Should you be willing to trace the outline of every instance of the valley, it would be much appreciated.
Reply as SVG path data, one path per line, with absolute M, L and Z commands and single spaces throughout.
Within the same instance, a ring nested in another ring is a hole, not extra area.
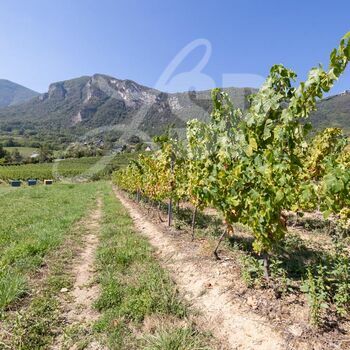
M 186 124 L 189 120 L 195 118 L 205 121 L 209 121 L 212 105 L 210 91 L 187 92 L 169 94 L 146 87 L 129 80 L 122 80 L 101 74 L 96 74 L 90 77 L 82 77 L 61 82 L 51 84 L 47 92 L 12 105 L 5 106 L 0 104 L 0 141 L 5 147 L 9 140 L 14 140 L 14 147 L 37 147 L 43 144 L 47 144 L 54 150 L 63 150 L 71 144 L 75 142 L 82 145 L 89 143 L 95 146 L 103 143 L 103 149 L 109 150 L 133 143 L 133 137 L 140 143 L 151 143 L 153 137 L 162 133 L 169 127 L 175 128 L 183 138 Z M 350 108 L 350 94 L 341 94 L 318 101 L 317 109 L 312 115 L 310 119 L 315 129 L 319 130 L 326 127 L 341 127 L 346 133 L 350 128 L 349 122 Z M 248 106 L 248 96 L 255 93 L 256 89 L 248 88 L 232 88 L 224 89 L 230 96 L 234 105 L 245 110 Z M 3 93 L 0 84 L 0 99 Z
M 350 62 L 349 1 L 328 5 L 312 0 L 304 3 L 227 1 L 216 2 L 176 1 L 18 1 L 0 2 L 0 350 L 350 350 Z

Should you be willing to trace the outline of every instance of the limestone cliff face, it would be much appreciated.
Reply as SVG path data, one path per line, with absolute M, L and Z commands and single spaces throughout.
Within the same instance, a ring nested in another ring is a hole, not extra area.
M 54 83 L 49 86 L 48 94 L 48 98 L 53 99 L 64 99 L 67 93 L 67 91 L 64 86 L 64 83 L 62 82 L 57 82 L 59 83 Z
M 124 103 L 128 106 L 134 107 L 141 104 L 153 104 L 156 100 L 156 96 L 160 93 L 157 91 L 149 88 L 138 84 L 136 82 L 129 80 L 121 80 L 111 77 L 104 75 L 99 74 L 95 74 L 91 78 L 87 84 L 87 99 L 95 95 L 101 95 L 103 94 L 111 98 L 124 101 Z

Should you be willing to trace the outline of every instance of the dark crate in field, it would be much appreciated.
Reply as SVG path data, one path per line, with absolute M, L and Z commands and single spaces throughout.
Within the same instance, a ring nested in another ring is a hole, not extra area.
M 35 179 L 29 179 L 27 182 L 28 186 L 33 186 L 37 184 L 37 180 Z
M 44 180 L 44 185 L 52 185 L 53 184 L 53 180 L 49 179 L 45 179 L 47 180 Z
M 20 187 L 21 185 L 21 181 L 19 180 L 12 180 L 11 182 L 10 180 L 10 185 L 13 187 Z

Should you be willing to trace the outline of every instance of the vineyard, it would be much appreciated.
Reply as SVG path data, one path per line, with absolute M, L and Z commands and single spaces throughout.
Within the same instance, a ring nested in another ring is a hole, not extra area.
M 3 216 L 0 231 L 0 347 L 17 349 L 78 348 L 105 345 L 112 349 L 215 349 L 229 348 L 256 349 L 346 349 L 349 343 L 350 315 L 350 141 L 340 128 L 329 128 L 315 133 L 307 119 L 316 108 L 316 101 L 326 94 L 345 70 L 350 59 L 350 32 L 331 53 L 328 69 L 312 68 L 305 82 L 296 83 L 297 74 L 281 65 L 274 65 L 260 90 L 249 98 L 249 108 L 244 111 L 234 106 L 227 93 L 219 89 L 212 90 L 212 113 L 209 123 L 194 119 L 188 122 L 185 141 L 170 127 L 163 135 L 155 137 L 156 151 L 58 160 L 48 163 L 0 166 L 0 181 L 36 179 L 55 179 L 55 185 L 14 188 L 7 185 L 0 186 Z M 111 175 L 114 186 L 107 182 Z
M 311 70 L 306 81 L 295 86 L 296 74 L 282 65 L 273 66 L 266 81 L 258 92 L 250 97 L 250 108 L 245 113 L 233 106 L 227 94 L 217 88 L 212 91 L 213 110 L 211 120 L 208 124 L 194 119 L 187 124 L 187 144 L 180 141 L 170 130 L 164 135 L 155 139 L 160 149 L 151 156 L 141 155 L 138 160 L 132 161 L 128 167 L 115 173 L 113 179 L 119 188 L 131 193 L 138 202 L 142 201 L 150 203 L 160 209 L 167 203 L 168 225 L 172 224 L 175 204 L 186 203 L 192 208 L 191 229 L 192 236 L 195 240 L 196 217 L 207 208 L 214 209 L 221 219 L 222 230 L 213 253 L 216 259 L 220 259 L 220 243 L 227 237 L 232 242 L 238 242 L 236 232 L 242 228 L 252 239 L 252 246 L 244 252 L 243 271 L 246 281 L 252 286 L 256 285 L 273 290 L 277 298 L 298 291 L 307 295 L 309 301 L 310 323 L 317 326 L 348 319 L 350 303 L 350 265 L 348 237 L 350 226 L 350 160 L 349 141 L 338 128 L 329 128 L 312 137 L 310 133 L 311 127 L 307 120 L 310 114 L 316 107 L 316 101 L 329 91 L 345 69 L 350 59 L 350 32 L 341 41 L 339 47 L 331 52 L 328 70 L 318 67 Z M 291 217 L 299 223 L 305 217 L 310 217 L 325 227 L 331 243 L 331 248 L 303 259 L 301 264 L 291 267 L 292 258 L 301 252 L 292 249 L 290 235 Z
M 331 3 L 313 0 L 301 2 L 273 1 L 73 1 L 5 1 L 1 2 L 0 125 L 0 350 L 350 350 L 350 0 Z
M 105 175 L 125 164 L 135 156 L 132 154 L 121 155 L 100 157 L 88 157 L 73 159 L 65 159 L 51 163 L 31 164 L 0 166 L 0 181 L 8 181 L 14 179 L 24 180 L 31 179 L 36 179 L 41 180 L 53 178 L 58 180 L 68 178 L 96 179 Z
M 99 161 L 101 157 L 90 157 L 92 158 L 71 159 L 63 160 L 56 163 L 28 164 L 21 165 L 1 166 L 0 169 L 0 180 L 7 181 L 13 179 L 17 179 L 26 180 L 32 178 L 41 180 L 50 178 L 57 176 L 68 177 L 72 177 L 80 175 L 87 171 Z

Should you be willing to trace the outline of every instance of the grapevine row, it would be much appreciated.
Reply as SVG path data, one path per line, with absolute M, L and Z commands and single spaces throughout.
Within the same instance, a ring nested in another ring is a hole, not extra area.
M 157 139 L 160 149 L 150 156 L 141 155 L 139 159 L 114 175 L 114 181 L 120 188 L 145 196 L 157 202 L 185 200 L 191 202 L 195 208 L 213 207 L 220 213 L 226 228 L 220 240 L 227 234 L 233 234 L 233 223 L 240 223 L 247 227 L 254 237 L 253 250 L 264 257 L 266 278 L 268 278 L 268 256 L 280 243 L 287 231 L 285 213 L 289 211 L 321 210 L 326 218 L 331 215 L 337 218 L 340 226 L 345 227 L 349 226 L 350 210 L 350 199 L 348 195 L 350 188 L 350 155 L 347 150 L 348 142 L 339 128 L 327 129 L 313 138 L 308 137 L 311 127 L 307 120 L 311 112 L 316 109 L 316 101 L 328 92 L 345 69 L 350 59 L 350 32 L 343 37 L 338 48 L 332 51 L 328 70 L 319 67 L 311 69 L 306 81 L 295 87 L 296 74 L 282 65 L 273 65 L 267 79 L 258 92 L 250 97 L 250 108 L 245 112 L 233 106 L 228 95 L 219 89 L 212 90 L 213 108 L 211 122 L 205 123 L 195 119 L 188 122 L 186 146 L 170 133 Z

